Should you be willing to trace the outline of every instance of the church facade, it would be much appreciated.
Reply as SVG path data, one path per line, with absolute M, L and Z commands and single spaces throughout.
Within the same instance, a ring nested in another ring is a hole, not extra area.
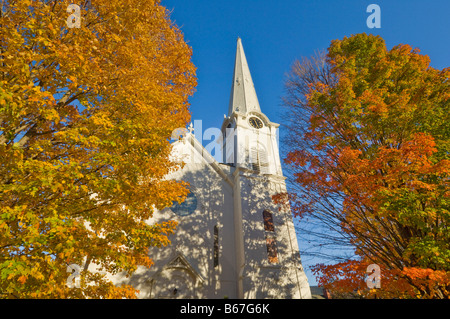
M 139 298 L 311 298 L 310 287 L 302 266 L 291 211 L 287 209 L 281 209 L 272 202 L 272 195 L 286 191 L 285 178 L 282 173 L 277 136 L 278 124 L 271 122 L 261 110 L 240 39 L 238 40 L 228 114 L 225 118 L 221 129 L 223 138 L 219 141 L 223 156 L 223 163 L 219 163 L 202 145 L 191 130 L 174 143 L 173 152 L 174 159 L 185 163 L 184 167 L 167 177 L 190 182 L 190 193 L 184 202 L 155 213 L 150 222 L 159 222 L 170 219 L 178 221 L 176 233 L 170 236 L 171 244 L 166 247 L 152 247 L 149 252 L 155 264 L 149 269 L 141 267 L 129 279 L 114 278 L 117 283 L 129 283 L 140 290 Z

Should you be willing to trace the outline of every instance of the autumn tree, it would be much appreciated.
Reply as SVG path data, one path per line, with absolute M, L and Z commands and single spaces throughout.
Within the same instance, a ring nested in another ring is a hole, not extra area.
M 430 58 L 407 45 L 397 45 L 388 51 L 382 37 L 363 34 L 357 34 L 331 43 L 327 53 L 295 63 L 287 80 L 284 101 L 286 107 L 288 133 L 285 140 L 290 149 L 285 160 L 292 173 L 293 194 L 288 194 L 294 213 L 299 216 L 318 220 L 332 232 L 319 234 L 331 243 L 352 246 L 356 258 L 339 260 L 338 264 L 318 265 L 312 270 L 318 275 L 320 284 L 341 294 L 356 293 L 362 296 L 394 297 L 449 298 L 450 294 L 450 140 L 449 69 L 438 70 L 430 66 Z M 367 266 L 374 263 L 381 267 L 382 289 L 369 291 L 364 280 Z M 279 202 L 286 200 L 286 193 L 274 198 Z
M 175 221 L 158 224 L 147 223 L 154 209 L 168 206 L 175 200 L 181 201 L 188 191 L 183 183 L 163 179 L 166 174 L 177 167 L 169 158 L 171 133 L 175 128 L 184 127 L 189 120 L 188 99 L 196 86 L 195 69 L 191 61 L 191 49 L 184 41 L 181 31 L 170 21 L 169 12 L 156 0 L 108 0 L 74 1 L 80 9 L 77 27 L 77 12 L 67 8 L 73 1 L 5 0 L 0 5 L 0 293 L 3 298 L 134 298 L 136 290 L 129 286 L 116 287 L 98 272 L 88 272 L 88 265 L 95 263 L 99 270 L 114 274 L 123 271 L 131 273 L 140 265 L 149 266 L 153 263 L 147 253 L 149 246 L 163 246 L 169 243 L 167 235 L 174 232 Z M 69 274 L 66 267 L 71 264 L 81 265 L 81 288 L 70 288 L 65 284 Z

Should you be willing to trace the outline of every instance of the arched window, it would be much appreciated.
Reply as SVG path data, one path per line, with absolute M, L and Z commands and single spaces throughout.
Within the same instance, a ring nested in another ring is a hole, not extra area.
M 275 238 L 266 237 L 266 242 L 268 257 L 269 263 L 276 263 L 278 262 L 277 249 Z
M 266 243 L 269 263 L 276 263 L 278 262 L 278 258 L 277 249 L 274 231 L 275 231 L 274 226 L 273 217 L 272 213 L 267 210 L 264 210 L 263 213 L 264 229 L 266 233 Z
M 268 210 L 264 210 L 263 213 L 264 227 L 265 231 L 269 231 L 274 232 L 274 226 L 272 212 L 271 214 Z

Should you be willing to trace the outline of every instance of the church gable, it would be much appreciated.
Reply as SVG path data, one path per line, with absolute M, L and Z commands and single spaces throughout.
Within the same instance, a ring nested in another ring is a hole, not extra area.
M 204 278 L 200 275 L 199 271 L 194 268 L 183 255 L 183 254 L 179 253 L 173 260 L 168 263 L 167 264 L 163 269 L 182 269 L 186 271 L 193 279 L 202 283 L 206 282 L 205 281 Z
M 188 261 L 181 253 L 179 253 L 157 272 L 153 275 L 150 281 L 150 294 L 149 298 L 174 299 L 175 298 L 199 298 L 199 291 L 205 282 L 205 279 L 200 274 Z

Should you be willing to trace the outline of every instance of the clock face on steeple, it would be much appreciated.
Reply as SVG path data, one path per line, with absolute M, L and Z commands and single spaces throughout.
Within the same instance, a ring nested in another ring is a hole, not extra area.
M 262 122 L 259 118 L 255 117 L 251 117 L 249 120 L 249 124 L 253 127 L 257 129 L 259 129 L 263 127 L 263 123 Z

